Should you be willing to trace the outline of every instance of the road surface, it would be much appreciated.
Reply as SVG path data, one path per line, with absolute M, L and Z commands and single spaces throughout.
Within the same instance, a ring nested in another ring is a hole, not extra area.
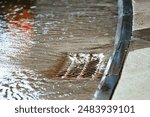
M 116 2 L 109 0 L 71 0 L 70 1 L 64 0 L 46 0 L 42 1 L 36 0 L 32 1 L 14 0 L 12 1 L 6 0 L 0 2 L 0 99 L 15 99 L 19 100 L 24 99 L 90 99 L 93 95 L 99 81 L 101 69 L 97 69 L 96 65 L 101 63 L 101 56 L 103 52 L 105 57 L 103 61 L 104 66 L 113 50 L 113 46 L 116 28 L 117 17 Z

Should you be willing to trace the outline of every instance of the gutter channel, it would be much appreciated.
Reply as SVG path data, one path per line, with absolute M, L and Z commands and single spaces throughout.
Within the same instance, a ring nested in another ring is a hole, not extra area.
M 132 0 L 118 0 L 118 20 L 116 33 L 114 46 L 114 50 L 111 57 L 110 57 L 105 70 L 103 76 L 101 80 L 92 99 L 95 100 L 110 100 L 112 97 L 121 75 L 125 60 L 129 50 L 129 46 L 132 34 L 133 15 L 133 11 Z

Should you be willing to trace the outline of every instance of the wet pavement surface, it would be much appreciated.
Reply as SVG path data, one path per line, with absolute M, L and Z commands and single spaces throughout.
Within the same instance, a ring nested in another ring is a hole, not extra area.
M 0 99 L 19 99 L 17 100 L 26 99 L 91 99 L 94 93 L 105 65 L 105 63 L 113 50 L 113 44 L 115 36 L 117 17 L 116 3 L 111 0 L 92 0 L 94 1 L 86 0 L 46 0 L 25 0 L 27 1 L 19 0 L 6 1 L 1 0 L 0 3 Z
M 131 42 L 130 49 L 132 51 L 138 49 L 140 49 L 150 47 L 150 28 L 146 28 L 142 29 L 133 31 L 133 34 Z

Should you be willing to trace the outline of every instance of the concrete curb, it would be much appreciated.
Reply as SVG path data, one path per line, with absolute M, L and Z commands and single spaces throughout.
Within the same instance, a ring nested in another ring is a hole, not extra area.
M 148 48 L 139 49 L 134 51 L 129 52 L 129 53 L 124 66 L 121 77 L 118 83 L 112 98 L 114 100 L 149 100 L 150 98 L 150 89 L 149 85 L 150 81 L 150 62 L 149 57 L 150 59 L 150 47 Z
M 132 25 L 133 15 L 132 0 L 118 0 L 118 21 L 116 35 L 114 47 L 114 50 L 112 55 L 109 60 L 105 71 L 101 81 L 100 82 L 97 88 L 93 98 L 95 100 L 106 100 L 111 99 L 117 84 L 120 78 L 122 70 L 124 63 L 125 60 L 128 53 L 128 50 L 131 38 L 132 32 Z

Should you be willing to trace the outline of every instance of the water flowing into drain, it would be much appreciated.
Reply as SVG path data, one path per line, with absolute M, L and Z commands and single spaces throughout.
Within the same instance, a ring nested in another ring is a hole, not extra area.
M 76 1 L 72 0 L 68 1 L 60 0 L 50 1 L 46 0 L 42 1 L 34 0 L 35 1 L 27 0 L 14 0 L 13 2 L 9 0 L 0 1 L 0 99 L 75 99 L 90 99 L 92 96 L 98 83 L 99 78 L 97 77 L 101 76 L 101 69 L 103 69 L 102 52 L 105 57 L 105 61 L 107 61 L 112 51 L 114 38 L 114 34 L 116 27 L 116 6 L 115 2 L 110 0 L 92 1 L 78 0 Z

